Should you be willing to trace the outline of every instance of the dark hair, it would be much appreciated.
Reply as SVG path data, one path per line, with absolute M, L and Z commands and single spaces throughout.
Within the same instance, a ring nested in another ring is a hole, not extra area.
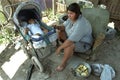
M 76 13 L 77 15 L 77 19 L 79 15 L 82 14 L 80 10 L 80 6 L 76 3 L 73 3 L 69 5 L 67 9 L 68 12 L 68 10 Z

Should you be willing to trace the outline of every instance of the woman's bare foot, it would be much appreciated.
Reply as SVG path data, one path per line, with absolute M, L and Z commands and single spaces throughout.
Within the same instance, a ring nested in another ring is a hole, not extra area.
M 58 68 L 54 69 L 59 72 L 64 70 L 66 66 L 65 65 L 61 66 L 63 65 L 60 65 L 56 67 Z

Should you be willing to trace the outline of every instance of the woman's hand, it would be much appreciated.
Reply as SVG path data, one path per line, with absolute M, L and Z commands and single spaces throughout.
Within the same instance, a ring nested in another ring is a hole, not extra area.
M 65 31 L 65 28 L 62 24 L 61 26 L 55 25 L 51 25 L 56 29 L 61 31 Z
M 56 25 L 52 25 L 53 28 L 58 29 L 58 26 Z
M 55 53 L 57 55 L 59 55 L 61 50 L 63 50 L 59 47 L 58 47 Z
M 61 50 L 71 46 L 75 44 L 73 42 L 69 40 L 65 40 L 65 42 L 59 47 L 57 49 L 55 53 L 57 54 L 55 55 L 59 55 Z

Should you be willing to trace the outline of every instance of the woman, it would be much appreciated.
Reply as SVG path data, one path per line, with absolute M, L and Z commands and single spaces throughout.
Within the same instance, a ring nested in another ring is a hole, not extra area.
M 83 17 L 81 12 L 80 9 L 79 5 L 77 3 L 73 3 L 69 5 L 67 9 L 68 15 L 68 17 L 67 22 L 66 20 L 63 24 L 63 26 L 55 27 L 61 31 L 65 31 L 66 33 L 66 37 L 60 37 L 60 41 L 61 39 L 64 40 L 63 44 L 58 47 L 56 51 L 56 53 L 58 56 L 60 52 L 63 48 L 64 52 L 64 55 L 61 63 L 56 69 L 57 71 L 61 71 L 65 68 L 66 64 L 69 59 L 73 54 L 74 50 L 76 52 L 85 52 L 91 48 L 93 40 L 92 35 L 92 31 L 90 23 Z

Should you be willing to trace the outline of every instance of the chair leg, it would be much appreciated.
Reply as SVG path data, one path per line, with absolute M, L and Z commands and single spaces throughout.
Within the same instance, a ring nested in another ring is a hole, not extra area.
M 90 54 L 90 60 L 92 61 L 96 61 L 97 60 L 96 53 L 93 52 L 91 56 Z

